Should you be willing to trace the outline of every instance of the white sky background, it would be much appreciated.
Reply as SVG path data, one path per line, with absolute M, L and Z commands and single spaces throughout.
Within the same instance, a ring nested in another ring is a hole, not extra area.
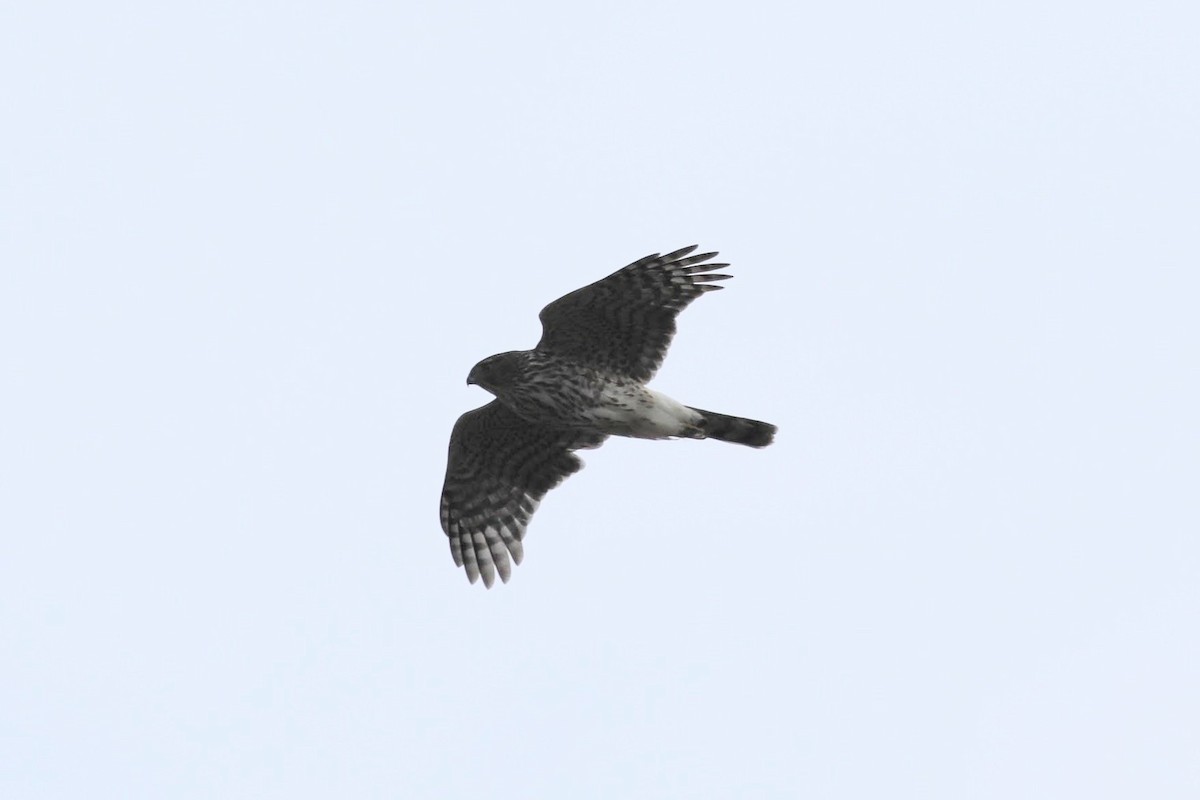
M 0 187 L 0 542 L 0 796 L 8 798 L 521 797 L 594 798 L 1192 798 L 1200 795 L 1200 532 L 1196 365 L 1200 197 L 1200 21 L 1192 3 L 854 4 L 252 4 L 206 3 L 10 3 L 0 16 L 4 170 Z M 464 377 L 480 357 L 535 344 L 542 305 L 645 254 L 694 243 L 723 252 L 737 278 L 689 308 L 655 387 L 693 405 L 777 422 L 778 444 L 762 452 L 713 442 L 610 441 L 541 506 L 512 582 L 487 592 L 455 570 L 436 516 L 448 434 L 457 415 L 490 399 Z

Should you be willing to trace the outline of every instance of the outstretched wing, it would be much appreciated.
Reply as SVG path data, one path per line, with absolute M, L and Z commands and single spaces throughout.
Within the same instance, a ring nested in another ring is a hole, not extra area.
M 722 288 L 708 283 L 732 277 L 710 272 L 730 265 L 723 263 L 703 263 L 716 256 L 716 252 L 689 255 L 698 247 L 694 245 L 665 255 L 653 254 L 635 262 L 601 280 L 570 293 L 547 305 L 539 315 L 544 331 L 536 349 L 617 374 L 625 375 L 643 383 L 650 379 L 660 366 L 676 329 L 675 319 L 679 312 L 702 293 Z
M 455 565 L 464 567 L 472 584 L 482 575 L 485 586 L 492 586 L 497 571 L 504 582 L 510 577 L 510 559 L 519 565 L 523 555 L 522 541 L 527 523 L 544 495 L 584 465 L 572 451 L 601 445 L 607 435 L 578 429 L 554 429 L 527 423 L 497 400 L 462 415 L 454 426 L 449 446 L 448 465 L 440 505 L 441 524 L 448 538 Z

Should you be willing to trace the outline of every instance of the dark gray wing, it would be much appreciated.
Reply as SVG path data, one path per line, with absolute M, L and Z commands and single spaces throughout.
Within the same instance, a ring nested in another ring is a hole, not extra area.
M 519 565 L 523 556 L 522 539 L 528 522 L 543 496 L 584 464 L 572 451 L 601 445 L 607 435 L 576 429 L 554 429 L 527 423 L 497 400 L 462 415 L 454 426 L 449 446 L 447 470 L 440 505 L 441 524 L 450 542 L 451 553 L 456 565 L 464 567 L 472 584 L 481 576 L 489 588 L 494 582 L 496 571 L 505 583 L 511 574 L 510 559 Z
M 715 252 L 690 255 L 697 247 L 693 245 L 665 255 L 653 254 L 635 262 L 601 280 L 566 295 L 546 306 L 539 315 L 544 331 L 536 349 L 618 374 L 625 375 L 643 383 L 649 380 L 660 366 L 676 329 L 675 319 L 679 312 L 703 293 L 722 288 L 708 283 L 726 279 L 729 275 L 711 274 L 712 270 L 730 266 L 724 263 L 703 263 L 716 256 Z

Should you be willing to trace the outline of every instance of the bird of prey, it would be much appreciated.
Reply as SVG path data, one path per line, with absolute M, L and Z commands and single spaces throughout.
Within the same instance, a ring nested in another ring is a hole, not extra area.
M 522 562 L 524 529 L 544 495 L 584 465 L 573 451 L 597 447 L 610 435 L 652 439 L 672 438 L 715 439 L 758 448 L 771 444 L 777 427 L 768 423 L 692 408 L 646 386 L 660 365 L 676 329 L 675 316 L 702 293 L 724 288 L 712 283 L 732 276 L 712 272 L 730 265 L 710 262 L 716 252 L 695 254 L 695 245 L 663 255 L 651 254 L 598 281 L 559 298 L 540 311 L 543 335 L 533 350 L 504 352 L 485 359 L 474 366 L 466 379 L 496 396 L 492 402 L 461 415 L 452 431 L 439 515 L 456 565 L 464 567 L 471 584 L 481 577 L 490 588 L 497 573 L 507 583 L 513 563 Z

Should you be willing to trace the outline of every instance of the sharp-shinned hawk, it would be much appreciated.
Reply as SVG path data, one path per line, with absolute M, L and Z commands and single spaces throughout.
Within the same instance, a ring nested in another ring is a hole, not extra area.
M 491 392 L 497 399 L 462 415 L 453 428 L 440 507 L 441 524 L 449 540 L 453 559 L 473 584 L 480 576 L 489 588 L 498 573 L 503 582 L 509 580 L 512 562 L 521 563 L 525 528 L 544 495 L 584 465 L 573 451 L 597 447 L 610 435 L 652 439 L 679 437 L 698 439 L 710 438 L 756 447 L 771 445 L 776 429 L 772 424 L 691 408 L 645 386 L 662 362 L 675 331 L 677 314 L 702 293 L 722 288 L 712 283 L 732 276 L 712 272 L 729 264 L 708 262 L 717 252 L 693 255 L 696 245 L 667 254 L 647 256 L 596 282 L 561 297 L 541 310 L 543 334 L 534 350 L 499 353 L 476 364 L 466 380 Z

